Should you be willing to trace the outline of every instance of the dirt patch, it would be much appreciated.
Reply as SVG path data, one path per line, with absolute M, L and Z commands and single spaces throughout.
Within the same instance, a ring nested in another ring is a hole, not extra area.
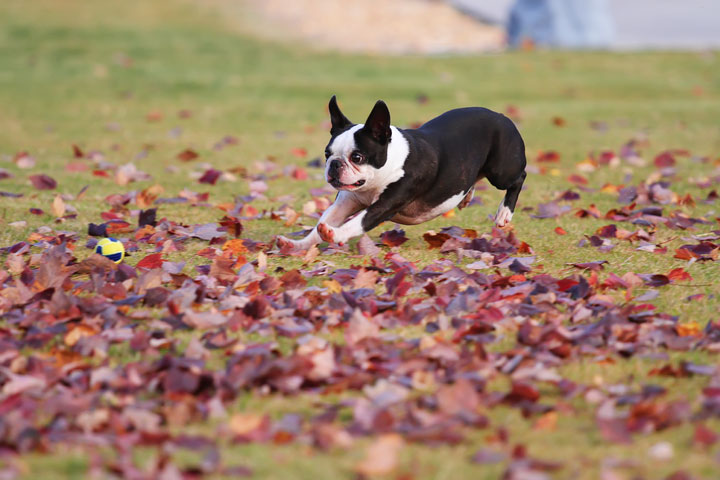
M 501 50 L 505 43 L 504 32 L 498 27 L 483 24 L 461 13 L 443 2 L 435 0 L 266 0 L 246 2 L 247 14 L 244 23 L 253 33 L 262 37 L 285 41 L 302 41 L 316 48 L 349 52 L 381 54 L 432 54 L 489 52 Z

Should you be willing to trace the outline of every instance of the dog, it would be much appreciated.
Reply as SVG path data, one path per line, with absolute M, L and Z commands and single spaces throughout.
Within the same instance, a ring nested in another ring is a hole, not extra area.
M 341 112 L 334 95 L 328 105 L 331 123 L 330 140 L 325 149 L 325 177 L 328 183 L 338 191 L 335 201 L 323 213 L 316 227 L 302 240 L 292 240 L 281 236 L 277 237 L 278 245 L 307 249 L 323 241 L 342 244 L 373 229 L 381 223 L 389 220 L 400 224 L 413 225 L 428 221 L 457 207 L 462 208 L 470 204 L 476 182 L 484 177 L 495 187 L 506 192 L 494 218 L 498 227 L 505 227 L 512 219 L 518 197 L 526 177 L 526 162 L 524 141 L 514 123 L 503 115 L 485 108 L 471 107 L 451 110 L 429 121 L 416 129 L 402 129 L 392 126 L 388 106 L 381 100 L 377 101 L 364 124 L 354 124 Z

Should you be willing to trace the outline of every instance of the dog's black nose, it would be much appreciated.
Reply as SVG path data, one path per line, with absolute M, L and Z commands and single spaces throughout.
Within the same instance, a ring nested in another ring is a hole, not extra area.
M 337 177 L 339 175 L 337 175 L 341 165 L 341 162 L 337 160 L 331 160 L 328 168 L 328 172 L 330 177 L 333 178 Z

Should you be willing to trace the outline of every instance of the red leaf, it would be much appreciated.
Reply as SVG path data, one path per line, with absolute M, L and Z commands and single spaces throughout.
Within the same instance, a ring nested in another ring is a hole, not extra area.
M 654 162 L 655 166 L 659 168 L 670 167 L 675 165 L 676 161 L 674 156 L 672 152 L 665 151 L 655 157 Z
M 504 397 L 503 401 L 510 403 L 515 403 L 525 401 L 536 402 L 540 397 L 540 392 L 532 384 L 521 382 L 514 382 L 509 393 Z
M 561 235 L 566 235 L 567 233 L 568 232 L 561 227 L 559 226 L 554 229 L 554 230 L 556 234 Z
M 298 147 L 291 149 L 291 154 L 299 158 L 303 158 L 307 156 L 307 151 L 305 148 Z
M 222 174 L 222 172 L 216 169 L 210 168 L 199 178 L 199 183 L 204 183 L 208 184 L 215 185 L 217 181 Z
M 523 254 L 534 254 L 532 247 L 528 244 L 526 242 L 522 241 L 518 247 L 518 253 Z
M 94 176 L 104 177 L 108 177 L 110 176 L 108 172 L 104 170 L 93 170 L 93 172 L 92 172 Z
M 554 151 L 548 151 L 546 152 L 540 151 L 536 157 L 536 161 L 540 163 L 554 163 L 559 162 L 560 156 L 558 152 Z
M 599 237 L 606 238 L 614 238 L 616 237 L 617 229 L 616 225 L 612 224 L 599 228 L 596 232 L 596 233 Z
M 116 214 L 112 212 L 101 212 L 101 217 L 105 220 L 119 220 L 122 218 Z
M 34 187 L 39 190 L 49 190 L 57 188 L 57 182 L 53 178 L 43 174 L 39 174 L 37 175 L 31 175 L 29 178 Z
M 693 277 L 687 272 L 682 268 L 677 268 L 669 272 L 667 276 L 671 282 L 680 281 L 692 281 Z
M 718 434 L 714 432 L 701 423 L 696 425 L 693 437 L 693 444 L 704 447 L 710 447 L 717 442 L 719 438 Z
M 297 167 L 293 170 L 292 175 L 292 177 L 297 180 L 307 180 L 308 176 L 307 172 L 303 169 L 299 167 Z
M 146 256 L 138 262 L 137 267 L 138 268 L 150 269 L 161 268 L 163 261 L 162 257 L 162 253 L 155 253 Z
M 132 229 L 129 223 L 124 221 L 117 220 L 108 223 L 106 232 L 109 234 L 118 233 L 123 233 L 131 231 Z
M 674 258 L 676 258 L 684 260 L 690 260 L 697 257 L 696 255 L 692 253 L 689 249 L 683 248 L 678 248 L 680 249 L 676 249 L 675 253 Z
M 44 211 L 42 209 L 36 208 L 30 208 L 29 211 L 31 214 L 36 215 L 40 215 L 44 214 Z
M 584 177 L 580 175 L 575 174 L 571 174 L 568 178 L 568 182 L 569 181 L 578 185 L 586 185 L 588 184 L 588 180 Z

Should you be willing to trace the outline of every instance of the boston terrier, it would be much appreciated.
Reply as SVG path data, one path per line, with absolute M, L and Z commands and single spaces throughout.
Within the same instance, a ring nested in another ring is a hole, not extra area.
M 429 121 L 417 129 L 402 129 L 392 126 L 387 105 L 381 99 L 376 103 L 364 124 L 354 124 L 341 112 L 334 95 L 330 100 L 331 138 L 325 150 L 326 163 L 325 178 L 338 192 L 335 202 L 326 209 L 315 228 L 302 240 L 291 240 L 281 236 L 277 237 L 278 245 L 307 249 L 323 241 L 340 244 L 371 230 L 386 220 L 409 225 L 422 223 L 458 207 L 463 208 L 469 204 L 477 181 L 485 177 L 495 188 L 507 191 L 495 215 L 495 224 L 501 228 L 510 222 L 526 175 L 526 162 L 524 142 L 514 123 L 503 115 L 484 108 L 471 107 L 451 110 Z

